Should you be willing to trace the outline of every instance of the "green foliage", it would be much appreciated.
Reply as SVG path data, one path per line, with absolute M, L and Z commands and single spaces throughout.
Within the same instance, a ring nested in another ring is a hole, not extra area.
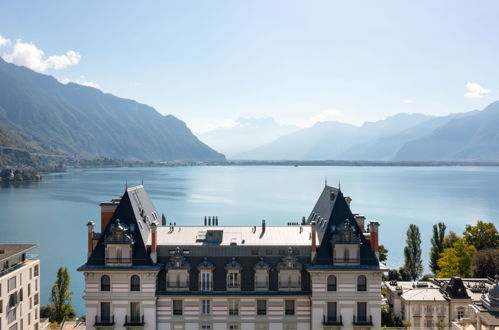
M 494 278 L 493 277 L 499 274 L 499 249 L 486 249 L 477 251 L 473 257 L 472 264 L 472 269 L 473 277 L 483 278 L 488 277 Z
M 381 325 L 385 327 L 399 327 L 403 326 L 402 322 L 400 318 L 396 317 L 385 307 L 384 306 L 381 310 Z
M 50 301 L 53 305 L 54 310 L 51 319 L 51 321 L 60 323 L 64 318 L 73 318 L 77 315 L 72 305 L 72 293 L 70 289 L 70 279 L 68 271 L 66 267 L 60 267 L 57 273 L 57 277 L 55 282 L 52 288 L 50 297 Z
M 437 273 L 437 277 L 453 277 L 451 276 L 470 277 L 471 275 L 471 264 L 473 256 L 476 251 L 475 247 L 467 243 L 464 239 L 460 238 L 454 243 L 452 248 L 448 248 L 444 249 L 438 261 L 438 265 L 440 269 Z
M 387 259 L 388 251 L 389 253 L 388 249 L 385 248 L 384 245 L 379 245 L 378 250 L 379 248 L 379 261 L 381 262 L 385 262 Z
M 411 279 L 416 280 L 420 277 L 423 271 L 423 266 L 421 256 L 421 239 L 419 229 L 415 224 L 411 224 L 407 232 L 406 246 L 404 249 L 404 253 L 405 261 L 404 266 L 405 270 L 409 273 Z
M 438 222 L 440 223 L 433 225 L 433 234 L 431 240 L 430 262 L 429 263 L 430 270 L 435 274 L 441 269 L 438 266 L 438 259 L 444 248 L 443 243 L 445 236 L 446 225 L 442 222 Z
M 40 307 L 40 318 L 49 318 L 49 320 L 53 317 L 54 313 L 54 307 L 52 304 L 48 304 Z
M 482 221 L 478 221 L 476 226 L 466 225 L 465 230 L 463 233 L 463 237 L 467 243 L 474 246 L 478 250 L 499 248 L 499 233 L 492 222 L 486 223 Z

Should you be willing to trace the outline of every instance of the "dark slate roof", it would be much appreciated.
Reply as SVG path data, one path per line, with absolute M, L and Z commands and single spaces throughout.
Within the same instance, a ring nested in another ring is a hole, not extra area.
M 356 222 L 348 204 L 345 199 L 341 190 L 326 185 L 308 219 L 308 223 L 315 221 L 317 225 L 317 233 L 319 240 L 319 244 L 316 257 L 313 262 L 314 265 L 331 265 L 333 260 L 332 251 L 332 246 L 340 235 L 333 235 L 333 227 L 340 233 L 345 227 L 345 221 L 349 219 L 349 223 L 357 240 L 360 241 L 360 264 L 365 265 L 380 266 L 374 252 Z
M 448 294 L 446 295 L 452 299 L 470 299 L 470 298 L 465 287 L 463 282 L 461 278 L 457 277 L 452 277 L 449 282 L 447 282 L 442 286 L 441 290 L 442 292 Z
M 27 252 L 27 251 L 32 249 L 36 247 L 36 245 L 34 244 L 0 244 L 0 261 L 4 260 L 16 255 Z
M 141 185 L 131 188 L 127 188 L 108 225 L 100 236 L 97 244 L 86 264 L 81 270 L 88 266 L 103 266 L 105 263 L 105 239 L 110 234 L 111 228 L 118 218 L 121 224 L 125 224 L 129 229 L 129 232 L 132 236 L 134 240 L 133 257 L 133 266 L 153 266 L 146 244 L 150 234 L 150 224 L 155 221 L 157 213 L 143 186 Z

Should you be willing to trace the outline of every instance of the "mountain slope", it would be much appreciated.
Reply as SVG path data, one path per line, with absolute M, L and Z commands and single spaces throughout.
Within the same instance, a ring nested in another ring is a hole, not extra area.
M 37 73 L 26 68 L 7 63 L 0 58 L 0 125 L 27 136 L 37 144 L 55 149 L 60 153 L 77 154 L 84 157 L 102 156 L 127 159 L 160 161 L 177 160 L 222 160 L 224 156 L 210 148 L 196 138 L 183 122 L 171 115 L 163 116 L 153 108 L 130 100 L 103 93 L 97 89 L 70 83 L 65 86 L 52 77 Z
M 458 118 L 451 120 L 444 125 L 436 129 L 426 136 L 416 140 L 407 142 L 396 155 L 393 159 L 400 160 L 448 160 L 499 161 L 499 101 L 491 104 L 484 109 L 464 118 Z

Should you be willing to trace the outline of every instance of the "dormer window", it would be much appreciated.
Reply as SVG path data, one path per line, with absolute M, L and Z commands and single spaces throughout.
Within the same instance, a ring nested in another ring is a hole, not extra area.
M 180 290 L 187 290 L 189 287 L 189 272 L 191 268 L 190 264 L 186 262 L 184 255 L 184 251 L 178 247 L 175 250 L 174 255 L 170 258 L 169 262 L 166 266 L 167 272 L 167 290 L 177 291 Z
M 255 276 L 255 281 L 254 283 L 255 291 L 264 291 L 268 290 L 269 286 L 269 273 L 270 267 L 267 263 L 263 261 L 263 258 L 260 258 L 260 261 L 254 266 Z
M 119 219 L 117 219 L 111 226 L 110 232 L 105 239 L 104 243 L 105 245 L 105 256 L 106 266 L 132 266 L 132 260 L 134 240 L 132 236 L 129 232 L 128 227 L 124 224 L 120 223 Z
M 337 226 L 335 233 L 334 231 L 331 240 L 333 256 L 334 258 L 333 263 L 336 265 L 360 265 L 360 246 L 361 240 L 355 231 L 354 227 L 350 226 L 350 222 L 347 218 L 341 231 Z
M 287 254 L 277 266 L 279 273 L 279 290 L 299 290 L 301 287 L 301 275 L 302 265 L 298 262 L 297 257 L 293 255 L 293 251 L 291 247 L 287 249 Z
M 206 256 L 203 262 L 202 263 L 198 265 L 199 277 L 199 290 L 202 291 L 212 291 L 213 289 L 213 272 L 215 268 L 213 264 L 207 260 Z
M 228 264 L 227 264 L 225 268 L 227 272 L 227 290 L 240 290 L 241 288 L 241 274 L 242 266 L 234 259 L 236 258 L 232 258 L 232 261 Z

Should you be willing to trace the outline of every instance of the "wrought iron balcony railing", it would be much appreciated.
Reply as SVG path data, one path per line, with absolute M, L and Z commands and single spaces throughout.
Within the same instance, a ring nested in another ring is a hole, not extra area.
M 100 316 L 100 317 L 96 315 L 95 317 L 95 321 L 94 326 L 112 326 L 115 324 L 114 319 L 114 315 L 110 316 Z
M 364 316 L 358 316 L 354 315 L 353 318 L 353 324 L 356 325 L 373 325 L 372 320 L 372 315 L 368 316 L 370 317 Z
M 125 317 L 125 322 L 124 326 L 143 326 L 144 324 L 144 315 L 140 316 L 135 316 L 133 315 L 129 317 L 127 314 Z
M 332 316 L 328 316 L 324 315 L 323 318 L 323 325 L 335 325 L 342 326 L 343 324 L 342 320 L 342 316 L 341 314 L 338 318 L 336 315 Z

